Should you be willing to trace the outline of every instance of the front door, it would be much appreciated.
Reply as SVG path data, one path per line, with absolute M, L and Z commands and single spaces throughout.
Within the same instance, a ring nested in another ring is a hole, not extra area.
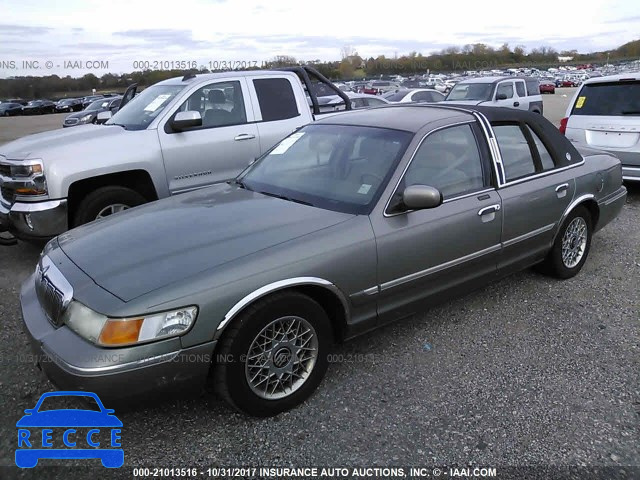
M 437 130 L 428 134 L 417 150 L 384 214 L 372 215 L 371 219 L 378 248 L 379 318 L 383 322 L 413 314 L 422 301 L 452 287 L 495 274 L 499 254 L 502 218 L 500 197 L 490 185 L 488 157 L 478 149 L 479 142 L 484 140 L 476 131 L 473 122 Z M 439 188 L 445 201 L 437 208 L 414 211 L 397 211 L 394 207 L 404 188 L 412 185 L 427 185 Z
M 198 89 L 169 117 L 165 124 L 159 125 L 158 130 L 170 192 L 174 194 L 220 182 L 233 178 L 249 165 L 260 153 L 258 130 L 254 122 L 253 111 L 249 107 L 249 95 L 245 80 L 241 78 L 231 78 L 213 82 Z M 200 113 L 202 120 L 202 126 L 180 131 L 173 131 L 170 126 L 171 119 L 179 111 L 195 111 Z

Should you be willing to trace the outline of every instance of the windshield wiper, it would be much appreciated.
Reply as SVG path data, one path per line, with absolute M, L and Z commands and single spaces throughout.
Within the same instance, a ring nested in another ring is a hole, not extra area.
M 109 123 L 105 125 L 112 125 L 119 126 L 126 130 L 127 130 L 127 128 L 124 124 L 114 123 Z
M 260 191 L 259 193 L 264 195 L 273 197 L 305 205 L 312 206 L 313 206 L 313 204 L 309 202 L 301 200 L 296 199 L 282 195 L 280 195 L 269 192 Z
M 640 114 L 640 110 L 626 110 L 621 112 L 623 116 L 624 115 L 636 115 Z

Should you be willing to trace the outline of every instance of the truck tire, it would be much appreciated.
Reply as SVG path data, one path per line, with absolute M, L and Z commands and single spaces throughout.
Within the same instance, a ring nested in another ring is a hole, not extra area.
M 108 186 L 99 188 L 82 199 L 77 207 L 73 220 L 73 228 L 90 222 L 99 218 L 105 217 L 117 212 L 140 205 L 147 202 L 144 196 L 129 188 L 120 186 Z

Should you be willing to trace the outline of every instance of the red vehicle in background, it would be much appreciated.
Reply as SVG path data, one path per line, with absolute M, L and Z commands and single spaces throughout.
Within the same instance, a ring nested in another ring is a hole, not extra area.
M 541 80 L 539 83 L 539 89 L 541 94 L 546 93 L 548 93 L 555 94 L 555 90 L 556 86 L 554 82 L 550 81 Z

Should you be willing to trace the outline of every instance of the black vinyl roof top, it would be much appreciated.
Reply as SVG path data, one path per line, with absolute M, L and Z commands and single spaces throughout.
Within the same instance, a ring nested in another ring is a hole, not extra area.
M 433 104 L 418 104 L 388 105 L 365 109 L 360 109 L 322 117 L 316 123 L 380 127 L 407 131 L 416 133 L 429 123 L 439 120 L 449 120 L 453 123 L 463 121 L 474 120 L 473 113 L 477 112 L 481 114 L 493 125 L 504 123 L 517 123 L 523 126 L 528 125 L 539 137 L 555 159 L 558 166 L 567 166 L 581 161 L 582 157 L 572 143 L 548 120 L 540 114 L 517 109 L 501 107 L 458 105 L 453 102 L 446 102 L 446 105 L 437 103 Z

